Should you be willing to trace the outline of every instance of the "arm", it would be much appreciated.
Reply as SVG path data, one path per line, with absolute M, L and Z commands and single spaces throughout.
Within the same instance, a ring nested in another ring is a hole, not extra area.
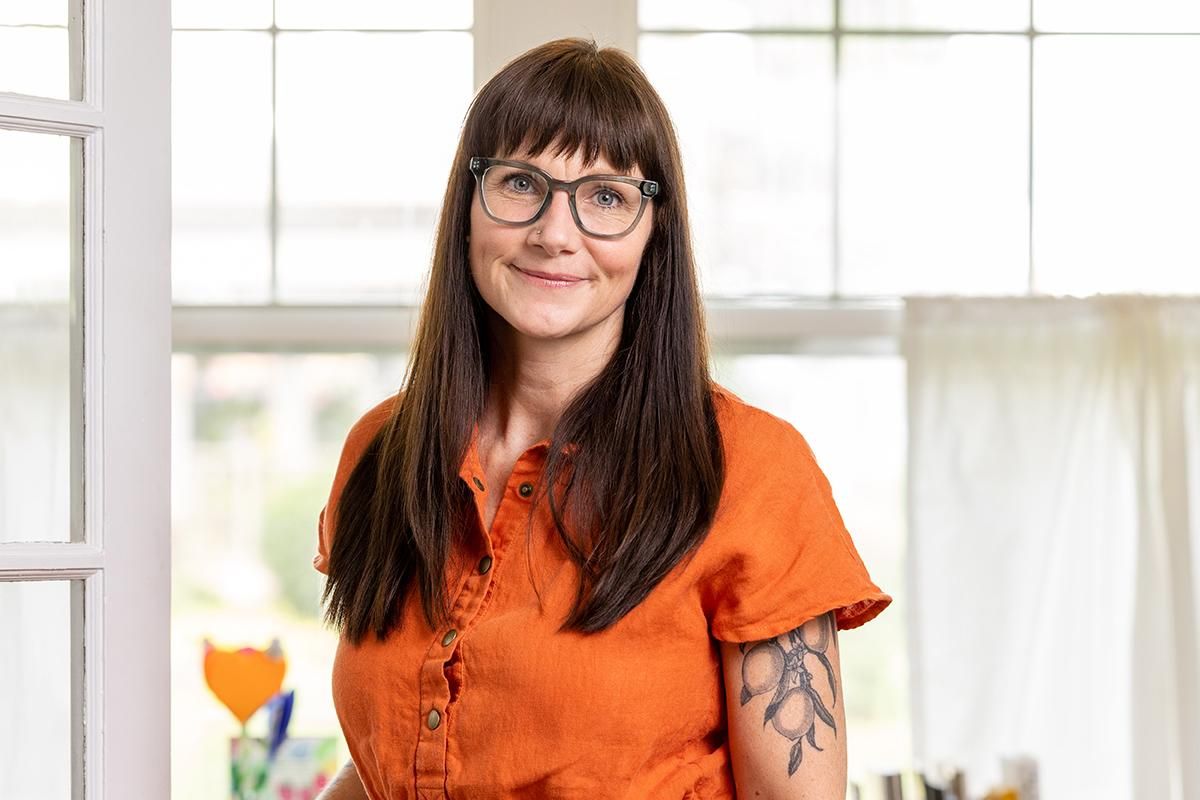
M 322 791 L 317 800 L 369 800 L 352 760 L 348 760 L 332 782 Z
M 847 756 L 845 722 L 834 612 L 828 612 L 789 632 L 761 642 L 721 643 L 727 701 L 730 751 L 738 796 L 762 798 L 795 798 L 799 800 L 843 800 L 847 785 Z

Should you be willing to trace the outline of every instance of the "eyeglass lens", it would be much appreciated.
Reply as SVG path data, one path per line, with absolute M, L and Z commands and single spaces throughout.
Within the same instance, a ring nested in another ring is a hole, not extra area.
M 643 201 L 642 194 L 638 186 L 621 182 L 600 179 L 582 182 L 576 189 L 576 207 L 582 227 L 588 232 L 603 235 L 622 234 L 634 224 Z M 486 170 L 481 181 L 484 201 L 492 214 L 503 221 L 516 224 L 527 222 L 535 215 L 545 199 L 549 186 L 541 174 L 516 167 L 504 165 L 493 165 Z

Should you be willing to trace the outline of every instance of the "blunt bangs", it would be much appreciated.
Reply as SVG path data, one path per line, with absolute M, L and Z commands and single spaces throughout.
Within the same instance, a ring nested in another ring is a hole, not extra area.
M 658 142 L 661 135 L 648 124 L 655 117 L 646 104 L 647 92 L 653 92 L 644 76 L 619 62 L 610 63 L 604 54 L 594 49 L 582 53 L 576 48 L 566 48 L 546 60 L 544 52 L 537 63 L 523 63 L 520 56 L 503 73 L 504 79 L 490 82 L 478 95 L 472 115 L 483 123 L 476 127 L 474 140 L 468 142 L 469 152 L 497 157 L 551 153 L 555 156 L 581 154 L 585 166 L 590 166 L 602 154 L 618 172 L 628 173 L 636 166 L 649 178 L 662 181 Z

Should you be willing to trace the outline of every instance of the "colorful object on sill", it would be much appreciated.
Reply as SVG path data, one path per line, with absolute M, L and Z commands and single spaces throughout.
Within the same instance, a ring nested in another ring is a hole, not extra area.
M 269 756 L 269 744 L 266 738 L 241 736 L 230 739 L 230 757 L 233 768 L 233 782 L 230 796 L 231 800 L 314 800 L 332 780 L 338 769 L 336 750 L 337 737 L 291 737 L 282 742 L 272 761 Z M 253 788 L 243 778 L 239 784 L 239 776 L 255 776 Z M 266 775 L 259 783 L 258 776 Z
M 248 647 L 232 650 L 217 648 L 206 638 L 204 643 L 204 671 L 207 684 L 220 701 L 229 709 L 244 727 L 248 719 L 271 698 L 280 692 L 286 668 L 286 662 L 279 640 L 274 638 L 266 651 Z
M 264 739 L 251 739 L 247 734 L 247 725 L 243 724 L 240 735 L 231 749 L 231 776 L 233 797 L 237 800 L 256 800 L 277 796 L 272 787 L 271 779 L 291 793 L 294 789 L 303 792 L 295 797 L 304 797 L 313 782 L 306 775 L 298 788 L 290 784 L 279 784 L 280 769 L 279 756 L 288 742 L 287 731 L 294 702 L 295 689 L 275 694 L 265 703 L 268 714 L 268 736 Z M 318 783 L 323 784 L 328 778 L 319 776 Z M 315 797 L 320 791 L 319 785 L 311 796 Z M 262 742 L 262 747 L 257 746 L 254 742 Z M 295 751 L 293 747 L 286 749 L 290 752 Z
M 268 761 L 273 762 L 281 746 L 287 738 L 287 731 L 291 716 L 294 702 L 295 689 L 277 694 L 268 701 Z

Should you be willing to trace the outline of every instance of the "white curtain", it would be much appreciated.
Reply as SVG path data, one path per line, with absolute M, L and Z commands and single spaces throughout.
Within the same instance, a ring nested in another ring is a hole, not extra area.
M 1163 298 L 1136 295 L 1077 298 L 906 298 L 903 346 L 908 368 L 909 466 L 909 624 L 915 757 L 920 765 L 956 764 L 967 769 L 968 791 L 973 798 L 1000 780 L 1000 758 L 1027 753 L 1038 761 L 1042 800 L 1197 800 L 1200 796 L 1200 591 L 1200 298 Z

